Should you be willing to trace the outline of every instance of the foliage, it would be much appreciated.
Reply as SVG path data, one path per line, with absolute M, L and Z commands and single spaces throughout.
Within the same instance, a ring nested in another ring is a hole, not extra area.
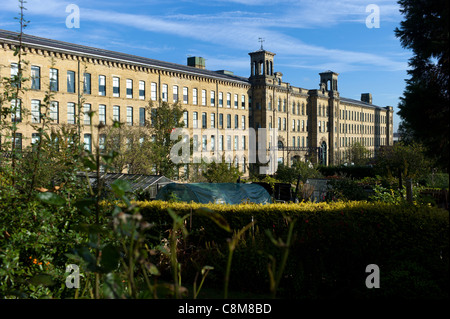
M 409 205 L 396 194 L 388 195 L 384 189 L 376 188 L 376 202 L 338 202 L 330 203 L 209 205 L 171 201 L 136 202 L 129 200 L 130 186 L 126 181 L 118 180 L 111 185 L 111 195 L 104 201 L 100 171 L 121 170 L 132 155 L 135 142 L 130 152 L 125 149 L 115 149 L 110 145 L 101 150 L 100 140 L 94 141 L 93 152 L 84 150 L 78 132 L 65 127 L 53 130 L 48 113 L 52 94 L 49 89 L 44 98 L 42 120 L 35 128 L 40 133 L 38 142 L 20 152 L 15 148 L 13 136 L 17 130 L 17 123 L 6 121 L 18 110 L 10 103 L 21 96 L 26 82 L 20 65 L 18 75 L 3 81 L 1 128 L 11 142 L 1 144 L 2 150 L 10 152 L 11 156 L 0 160 L 0 298 L 121 298 L 182 298 L 190 295 L 185 282 L 194 282 L 193 298 L 198 298 L 203 287 L 223 287 L 225 299 L 233 289 L 258 293 L 270 292 L 272 297 L 290 298 L 385 297 L 413 297 L 448 298 L 449 279 L 448 274 L 449 263 L 448 212 L 417 201 Z M 150 149 L 154 157 L 149 163 L 156 164 L 158 172 L 170 176 L 175 167 L 167 164 L 170 131 L 180 125 L 180 108 L 163 103 L 149 133 L 157 142 Z M 375 262 L 382 267 L 385 290 L 371 291 L 363 288 L 365 265 Z M 108 138 L 134 136 L 133 142 L 141 136 L 139 130 L 128 130 L 115 123 L 110 130 L 98 125 L 96 133 L 105 133 Z M 81 286 L 72 290 L 65 284 L 67 264 L 80 266 Z M 293 170 L 305 179 L 319 174 L 307 164 L 296 163 Z M 89 179 L 80 178 L 79 172 L 96 172 L 97 186 L 93 189 Z M 412 175 L 414 165 L 408 164 L 406 171 Z M 343 185 L 355 193 L 354 184 Z M 228 171 L 215 169 L 225 175 L 233 175 Z M 202 277 L 198 288 L 196 283 L 200 273 Z M 21 46 L 15 52 L 21 58 Z M 25 103 L 19 112 L 27 112 Z M 26 25 L 21 12 L 21 26 Z M 137 162 L 130 167 L 138 170 Z M 268 176 L 272 185 L 276 180 Z
M 286 166 L 279 163 L 277 171 L 275 176 L 279 181 L 287 183 L 295 183 L 299 177 L 302 182 L 306 182 L 307 178 L 321 178 L 322 176 L 318 169 L 313 166 L 310 162 L 295 161 L 291 167 Z
M 410 178 L 417 181 L 420 178 L 431 169 L 432 165 L 429 159 L 424 154 L 425 150 L 421 144 L 414 143 L 410 145 L 405 145 L 401 143 L 398 143 L 393 146 L 391 146 L 380 149 L 379 153 L 376 160 L 376 168 L 379 173 L 383 175 L 394 176 L 401 178 Z
M 359 142 L 355 142 L 348 148 L 347 153 L 347 161 L 356 165 L 361 166 L 359 165 L 364 165 L 368 163 L 369 159 L 370 152 L 369 151 L 363 144 Z
M 408 298 L 414 296 L 437 298 L 445 298 L 449 283 L 448 270 L 448 212 L 425 205 L 410 205 L 406 203 L 394 204 L 383 202 L 353 202 L 282 204 L 259 205 L 255 204 L 227 205 L 207 204 L 209 205 L 172 203 L 155 201 L 138 203 L 144 219 L 155 222 L 153 230 L 159 233 L 170 220 L 166 212 L 170 208 L 182 215 L 193 214 L 188 224 L 190 235 L 185 245 L 195 247 L 190 252 L 178 261 L 185 265 L 184 278 L 194 278 L 194 270 L 188 266 L 189 261 L 211 265 L 214 269 L 204 287 L 220 285 L 226 273 L 227 256 L 230 234 L 202 216 L 195 215 L 196 210 L 206 207 L 225 219 L 231 229 L 242 229 L 253 220 L 255 224 L 241 238 L 233 253 L 233 265 L 241 265 L 230 272 L 229 288 L 260 293 L 271 287 L 271 278 L 276 272 L 271 255 L 278 261 L 282 260 L 283 250 L 273 245 L 273 238 L 288 238 L 290 219 L 296 220 L 292 230 L 293 237 L 284 271 L 279 283 L 277 295 L 281 298 L 325 298 L 354 297 L 360 298 L 393 297 Z M 363 283 L 365 277 L 364 268 L 371 263 L 376 263 L 387 276 L 382 282 L 390 289 L 376 292 L 366 289 Z M 392 276 L 402 268 L 405 262 L 415 266 L 416 271 L 410 273 L 414 276 L 402 283 Z M 416 283 L 427 284 L 427 289 L 421 293 Z M 272 272 L 262 270 L 269 263 Z M 406 295 L 402 291 L 405 286 L 409 287 Z
M 419 141 L 424 144 L 430 157 L 437 159 L 437 164 L 447 170 L 449 166 L 449 113 L 450 97 L 448 89 L 449 81 L 449 35 L 448 28 L 449 2 L 445 0 L 433 1 L 400 0 L 401 12 L 404 16 L 404 20 L 400 23 L 400 27 L 395 29 L 395 33 L 404 48 L 411 49 L 413 53 L 409 63 L 411 69 L 407 71 L 411 78 L 406 80 L 406 87 L 398 107 L 402 122 L 399 129 L 408 141 Z
M 338 179 L 332 179 L 328 181 L 328 185 L 330 186 L 330 190 L 327 192 L 328 200 L 368 200 L 368 195 L 360 183 L 352 179 L 348 178 L 340 178 Z
M 432 173 L 424 176 L 421 182 L 427 187 L 433 188 L 448 189 L 449 187 L 449 174 L 447 173 L 436 173 Z
M 366 177 L 375 177 L 375 171 L 374 167 L 367 165 L 339 165 L 337 166 L 319 166 L 318 169 L 323 175 L 327 177 L 334 176 L 344 176 L 349 178 L 358 179 L 362 179 Z
M 385 188 L 381 186 L 375 185 L 373 188 L 374 194 L 370 196 L 370 200 L 394 204 L 399 204 L 404 202 L 406 197 L 406 188 L 402 188 L 401 190 L 392 189 Z
M 205 165 L 206 170 L 203 175 L 209 183 L 235 183 L 242 174 L 236 166 L 234 162 L 230 163 L 226 163 L 224 155 L 221 162 L 217 163 L 214 160 L 210 163 Z
M 177 103 L 170 105 L 169 103 L 162 101 L 159 106 L 155 108 L 152 101 L 150 101 L 146 111 L 152 115 L 151 121 L 146 123 L 151 139 L 147 139 L 142 146 L 142 148 L 150 148 L 149 160 L 154 166 L 156 174 L 165 176 L 171 178 L 176 175 L 176 166 L 170 158 L 170 151 L 175 144 L 179 141 L 171 140 L 170 136 L 173 129 L 185 127 L 183 121 L 181 121 L 183 114 L 183 108 Z
M 143 147 L 143 141 L 148 140 L 150 136 L 147 129 L 140 127 L 133 127 L 115 122 L 113 126 L 106 126 L 101 128 L 101 133 L 105 137 L 103 149 L 104 152 L 113 151 L 117 154 L 111 164 L 111 172 L 119 173 L 126 171 L 131 174 L 151 174 L 152 170 L 152 164 L 149 160 L 152 151 L 147 147 Z

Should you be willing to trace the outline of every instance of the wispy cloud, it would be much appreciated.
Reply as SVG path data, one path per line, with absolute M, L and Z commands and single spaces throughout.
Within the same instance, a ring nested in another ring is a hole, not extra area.
M 179 37 L 201 41 L 205 43 L 237 50 L 249 47 L 249 43 L 255 43 L 253 49 L 257 49 L 257 41 L 259 37 L 264 37 L 271 47 L 276 48 L 277 54 L 297 62 L 284 64 L 292 67 L 309 68 L 359 70 L 377 68 L 393 71 L 406 69 L 405 61 L 394 56 L 338 49 L 305 43 L 298 38 L 285 33 L 280 27 L 299 28 L 310 28 L 327 27 L 338 23 L 363 20 L 367 14 L 365 10 L 368 1 L 356 0 L 323 0 L 319 1 L 309 0 L 300 1 L 274 0 L 269 7 L 256 13 L 244 6 L 259 7 L 267 6 L 267 1 L 257 0 L 212 0 L 218 3 L 225 4 L 230 2 L 244 5 L 241 10 L 210 12 L 189 13 L 161 15 L 139 14 L 120 12 L 120 8 L 106 9 L 92 9 L 88 2 L 85 3 L 86 7 L 81 7 L 81 23 L 96 23 L 105 27 L 83 33 L 85 44 L 91 40 L 96 43 L 124 44 L 127 39 L 122 35 L 111 41 L 113 31 L 108 30 L 107 26 L 122 26 L 125 34 L 134 30 L 174 35 Z M 33 0 L 28 5 L 28 11 L 33 14 L 57 18 L 64 21 L 67 14 L 64 10 L 69 2 L 52 0 Z M 386 0 L 378 0 L 383 19 L 395 16 L 399 7 Z M 58 33 L 57 28 L 50 30 L 42 27 L 33 29 L 35 34 L 37 29 L 43 37 L 65 36 Z M 155 52 L 157 49 L 147 44 L 129 44 L 137 48 Z M 18 10 L 8 2 L 2 10 Z M 228 60 L 229 65 L 233 65 L 233 59 Z M 171 48 L 163 45 L 162 50 Z M 214 64 L 219 62 L 211 59 Z M 240 61 L 236 66 L 241 65 Z

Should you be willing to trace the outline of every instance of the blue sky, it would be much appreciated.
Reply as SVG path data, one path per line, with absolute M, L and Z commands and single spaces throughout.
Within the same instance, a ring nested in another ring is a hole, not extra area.
M 283 73 L 283 80 L 294 86 L 310 89 L 318 88 L 320 72 L 330 70 L 339 73 L 339 90 L 342 97 L 360 99 L 361 93 L 371 92 L 374 104 L 381 106 L 392 105 L 396 114 L 399 98 L 403 93 L 411 52 L 403 49 L 394 34 L 394 30 L 403 18 L 396 1 L 380 0 L 273 0 L 269 1 L 257 0 L 121 0 L 27 0 L 25 18 L 31 21 L 26 29 L 29 34 L 122 52 L 185 65 L 188 56 L 201 56 L 205 58 L 207 68 L 213 70 L 227 69 L 241 76 L 249 76 L 250 66 L 248 53 L 260 49 L 259 38 L 264 38 L 264 49 L 276 53 L 273 70 Z M 0 28 L 15 31 L 19 29 L 18 23 L 14 18 L 19 12 L 17 0 L 2 0 L 0 11 Z M 80 10 L 80 28 L 69 28 L 65 25 L 70 12 L 65 12 L 68 4 L 76 4 Z M 365 21 L 370 12 L 365 12 L 369 4 L 374 4 L 379 8 L 380 28 L 368 28 Z M 396 131 L 400 118 L 395 114 L 394 125 Z

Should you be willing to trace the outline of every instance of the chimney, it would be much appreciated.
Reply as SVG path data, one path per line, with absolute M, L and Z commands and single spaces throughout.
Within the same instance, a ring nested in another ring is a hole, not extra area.
M 201 69 L 205 69 L 205 59 L 202 57 L 197 57 L 193 56 L 187 58 L 187 65 L 193 67 Z
M 371 93 L 362 93 L 361 96 L 361 101 L 364 102 L 371 104 L 372 104 L 372 97 Z

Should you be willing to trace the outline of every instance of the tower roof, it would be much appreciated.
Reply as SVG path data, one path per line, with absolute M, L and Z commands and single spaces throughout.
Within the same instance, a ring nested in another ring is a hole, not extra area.
M 260 54 L 263 53 L 274 56 L 275 55 L 277 54 L 274 53 L 263 49 L 262 51 L 261 49 L 253 52 L 247 53 L 250 55 Z
M 339 74 L 333 71 L 329 70 L 325 71 L 318 74 L 330 74 L 330 73 L 334 74 L 339 75 Z

